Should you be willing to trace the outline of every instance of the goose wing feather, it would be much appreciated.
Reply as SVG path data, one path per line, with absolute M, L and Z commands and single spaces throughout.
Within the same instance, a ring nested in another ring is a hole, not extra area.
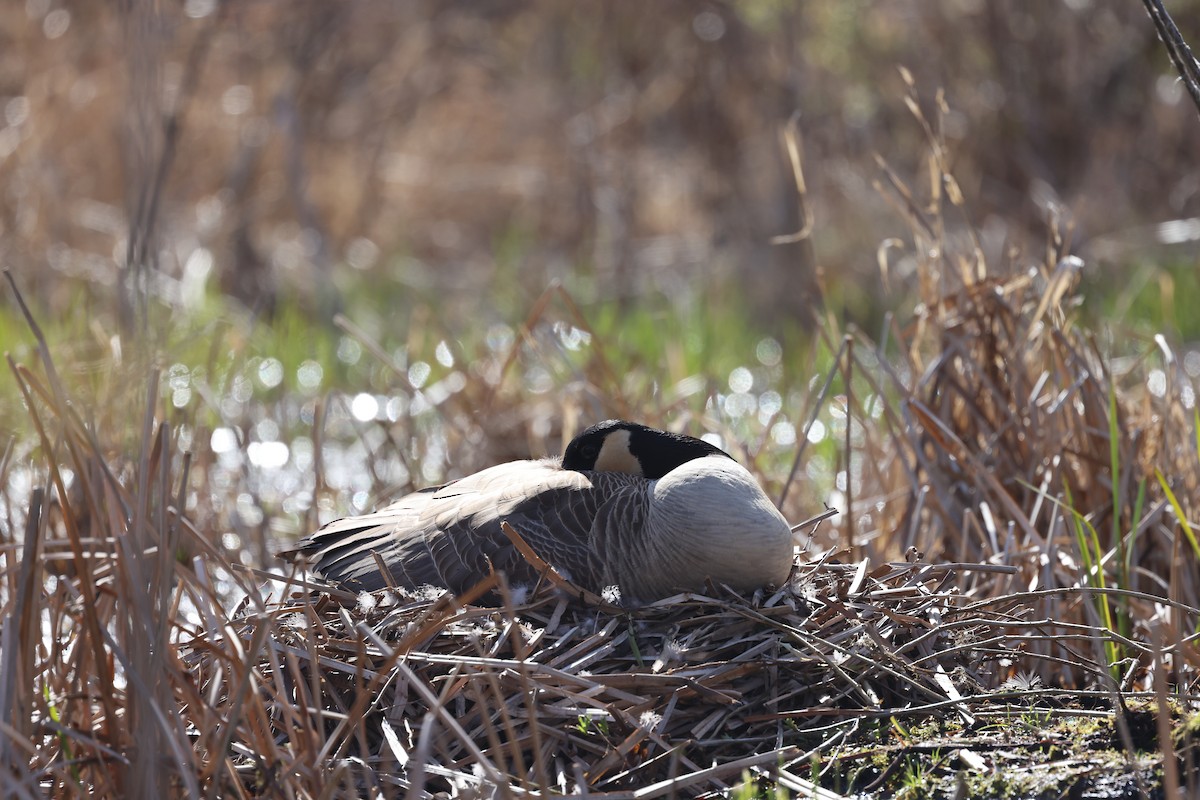
M 432 584 L 461 594 L 489 574 L 491 567 L 505 572 L 513 583 L 533 582 L 537 576 L 500 528 L 501 521 L 508 521 L 541 557 L 580 585 L 593 590 L 601 588 L 605 572 L 592 541 L 593 522 L 603 505 L 632 484 L 645 484 L 639 477 L 613 473 L 588 473 L 563 470 L 554 460 L 506 463 L 447 484 L 412 493 L 375 513 L 333 521 L 297 544 L 295 551 L 313 556 L 315 569 L 331 580 L 362 590 L 376 590 L 387 585 L 373 554 L 378 553 L 399 585 L 411 588 Z
M 626 600 L 633 600 L 637 596 L 648 595 L 640 577 L 645 574 L 648 564 L 660 563 L 659 554 L 648 551 L 655 543 L 654 537 L 648 535 L 645 525 L 648 510 L 647 503 L 646 481 L 613 487 L 598 510 L 592 527 L 593 546 L 599 560 L 606 570 L 601 580 L 605 586 L 620 586 L 623 592 L 630 595 Z

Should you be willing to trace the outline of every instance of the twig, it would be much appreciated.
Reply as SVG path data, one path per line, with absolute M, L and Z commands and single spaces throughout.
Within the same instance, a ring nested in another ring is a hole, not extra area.
M 1174 66 L 1179 74 L 1195 106 L 1200 114 L 1200 67 L 1178 28 L 1160 0 L 1142 0 Z

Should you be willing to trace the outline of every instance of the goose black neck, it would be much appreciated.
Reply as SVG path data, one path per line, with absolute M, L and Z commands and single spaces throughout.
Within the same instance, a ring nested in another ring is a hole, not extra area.
M 725 451 L 703 440 L 686 435 L 646 428 L 644 431 L 631 432 L 630 451 L 641 465 L 643 476 L 650 479 L 659 479 L 677 467 L 689 461 L 708 456 L 722 456 L 733 459 Z
M 658 479 L 677 467 L 691 460 L 713 455 L 731 458 L 728 453 L 700 439 L 681 434 L 677 434 L 622 420 L 608 420 L 592 426 L 575 437 L 565 449 L 562 465 L 565 469 L 584 471 L 596 469 L 598 456 L 615 442 L 621 442 L 631 458 L 624 459 L 632 463 L 636 462 L 633 467 L 621 471 L 637 471 L 647 479 Z

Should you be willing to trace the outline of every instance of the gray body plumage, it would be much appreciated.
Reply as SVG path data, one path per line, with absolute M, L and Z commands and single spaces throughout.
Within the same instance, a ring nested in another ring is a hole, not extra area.
M 615 584 L 626 602 L 649 601 L 683 590 L 701 590 L 708 579 L 743 591 L 785 581 L 792 565 L 791 529 L 747 471 L 723 454 L 689 459 L 656 480 L 617 471 L 580 471 L 564 469 L 557 459 L 505 463 L 441 486 L 413 493 L 374 513 L 332 522 L 296 545 L 296 551 L 310 555 L 315 571 L 354 590 L 377 590 L 388 585 L 374 554 L 378 554 L 396 584 L 412 589 L 431 584 L 461 595 L 494 570 L 505 572 L 511 585 L 531 585 L 540 577 L 500 528 L 506 520 L 544 560 L 575 584 L 596 594 Z
M 644 491 L 645 479 L 617 472 L 574 472 L 561 469 L 557 459 L 504 463 L 442 486 L 415 492 L 372 514 L 342 519 L 328 524 L 300 545 L 301 550 L 318 550 L 314 568 L 329 579 L 359 590 L 374 591 L 387 585 L 371 552 L 379 553 L 398 585 L 410 588 L 431 585 L 446 588 L 457 594 L 467 591 L 494 569 L 506 572 L 511 583 L 532 583 L 538 576 L 499 527 L 507 520 L 541 557 L 583 588 L 599 591 L 604 570 L 593 546 L 593 524 L 605 506 L 622 505 L 622 498 Z

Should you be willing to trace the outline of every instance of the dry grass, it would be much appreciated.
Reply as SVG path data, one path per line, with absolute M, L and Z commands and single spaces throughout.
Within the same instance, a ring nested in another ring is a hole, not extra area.
M 935 125 L 917 116 L 930 137 L 929 183 L 914 191 L 889 174 L 888 192 L 911 223 L 915 274 L 924 302 L 910 320 L 889 326 L 885 343 L 830 326 L 831 341 L 844 341 L 833 380 L 844 387 L 847 482 L 844 512 L 828 534 L 837 545 L 772 595 L 741 599 L 719 589 L 632 611 L 568 602 L 549 590 L 518 607 L 493 608 L 385 593 L 369 598 L 291 587 L 213 545 L 219 530 L 198 529 L 188 513 L 190 457 L 177 455 L 152 373 L 137 428 L 106 431 L 81 415 L 39 334 L 40 366 L 11 365 L 40 442 L 27 506 L 8 505 L 0 536 L 0 763 L 0 791 L 6 796 L 291 797 L 583 793 L 628 798 L 728 793 L 749 772 L 801 793 L 867 753 L 862 738 L 931 719 L 973 730 L 1021 702 L 1046 714 L 1095 713 L 1112 720 L 1129 752 L 1147 743 L 1127 721 L 1127 705 L 1138 696 L 1153 700 L 1162 783 L 1196 791 L 1195 744 L 1170 737 L 1179 714 L 1195 713 L 1200 699 L 1200 554 L 1191 525 L 1199 500 L 1194 395 L 1163 344 L 1151 343 L 1118 365 L 1072 322 L 1074 263 L 1054 236 L 1041 263 L 995 271 L 983 262 L 968 226 L 946 222 L 962 208 Z M 480 381 L 438 412 L 446 432 L 413 425 L 401 434 L 417 453 L 436 435 L 466 444 L 508 430 L 530 435 L 554 408 L 528 408 L 504 381 Z M 574 384 L 615 390 L 577 395 L 564 427 L 608 397 L 618 413 L 632 407 L 596 342 L 592 360 Z M 543 325 L 536 307 L 522 335 L 532 348 Z M 966 770 L 985 760 L 968 742 L 957 745 Z M 6 455 L 0 465 L 7 485 L 24 469 Z M 851 786 L 868 791 L 891 767 Z M 793 498 L 785 507 L 793 519 L 806 515 Z
M 1196 554 L 1160 484 L 1145 479 L 1155 467 L 1170 476 L 1180 508 L 1194 508 L 1195 450 L 1177 441 L 1195 442 L 1177 391 L 1158 397 L 1125 380 L 1118 388 L 1092 346 L 1072 330 L 1044 275 L 974 279 L 898 332 L 899 367 L 872 359 L 861 335 L 842 354 L 861 378 L 883 384 L 875 398 L 892 397 L 877 418 L 846 396 L 865 435 L 850 457 L 864 468 L 859 485 L 889 490 L 882 510 L 862 488 L 851 502 L 897 520 L 874 529 L 840 524 L 835 535 L 853 537 L 854 561 L 801 564 L 789 586 L 768 596 L 741 599 L 717 589 L 631 612 L 570 603 L 548 590 L 520 608 L 484 608 L 431 598 L 269 592 L 262 575 L 237 566 L 185 517 L 188 459 L 173 458 L 153 390 L 146 399 L 139 454 L 115 473 L 111 455 L 79 417 L 58 383 L 47 349 L 41 372 L 13 365 L 40 433 L 48 491 L 34 492 L 23 531 L 4 529 L 3 668 L 3 788 L 7 795 L 343 796 L 499 789 L 502 795 L 590 790 L 617 798 L 729 792 L 749 771 L 796 790 L 864 754 L 857 742 L 874 719 L 910 724 L 943 716 L 973 726 L 1001 704 L 1026 703 L 1050 710 L 1072 700 L 1119 719 L 1117 696 L 1156 698 L 1165 720 L 1200 703 Z M 1082 525 L 1069 507 L 1093 510 Z

